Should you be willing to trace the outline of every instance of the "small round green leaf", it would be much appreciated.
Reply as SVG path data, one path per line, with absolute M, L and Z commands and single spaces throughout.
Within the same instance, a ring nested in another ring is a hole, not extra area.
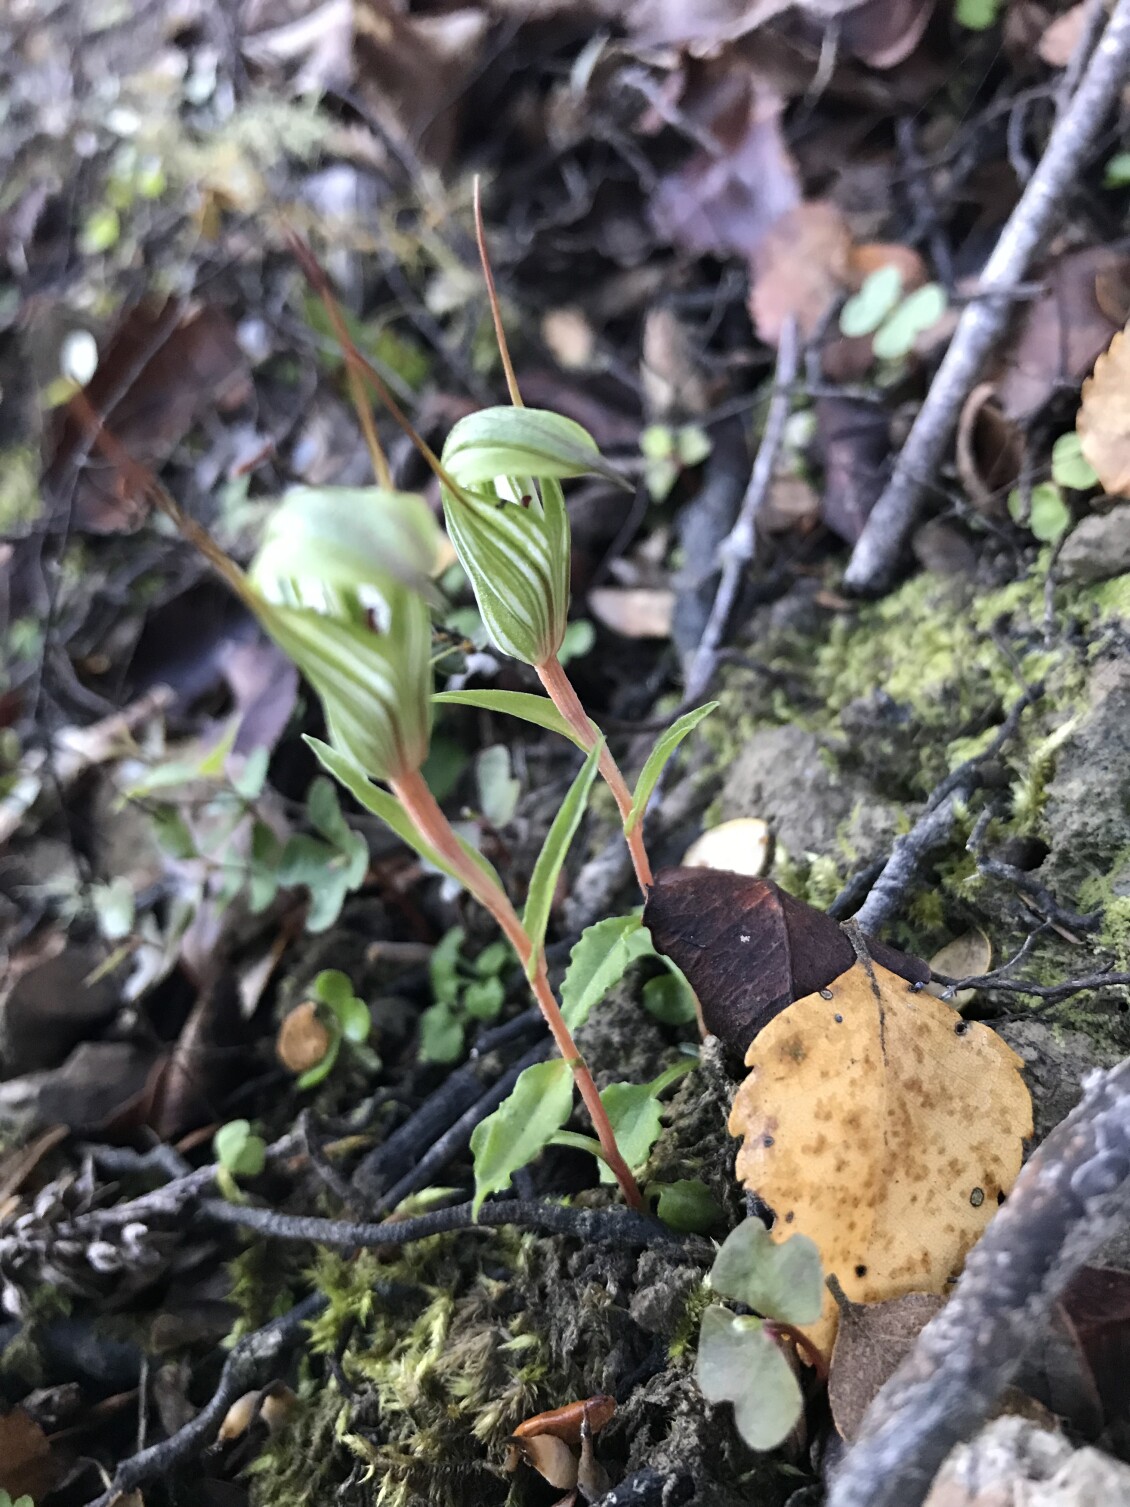
M 1052 478 L 1059 486 L 1082 491 L 1094 488 L 1098 483 L 1097 473 L 1083 455 L 1081 440 L 1078 434 L 1073 430 L 1059 436 L 1052 447 Z
M 894 309 L 902 295 L 903 283 L 902 273 L 898 267 L 890 263 L 878 268 L 867 277 L 857 293 L 846 301 L 840 315 L 840 329 L 845 336 L 854 337 L 872 334 Z
M 715 1228 L 722 1217 L 722 1210 L 708 1187 L 698 1179 L 680 1179 L 670 1183 L 649 1185 L 648 1196 L 658 1193 L 657 1213 L 659 1218 L 672 1229 L 684 1233 L 706 1233 Z
M 938 283 L 928 283 L 905 298 L 882 324 L 873 337 L 872 346 L 875 357 L 886 360 L 900 359 L 911 351 L 918 336 L 938 322 L 945 312 L 948 300 L 944 289 Z
M 823 1275 L 818 1246 L 808 1237 L 797 1234 L 777 1243 L 758 1218 L 747 1218 L 731 1232 L 719 1250 L 708 1278 L 712 1288 L 723 1296 L 743 1303 L 765 1317 L 796 1325 L 814 1323 L 821 1315 L 823 1299 Z
M 800 1419 L 803 1403 L 798 1379 L 782 1353 L 758 1318 L 738 1317 L 719 1305 L 710 1305 L 703 1315 L 695 1377 L 704 1396 L 711 1403 L 732 1402 L 737 1430 L 752 1449 L 767 1451 L 783 1443 Z

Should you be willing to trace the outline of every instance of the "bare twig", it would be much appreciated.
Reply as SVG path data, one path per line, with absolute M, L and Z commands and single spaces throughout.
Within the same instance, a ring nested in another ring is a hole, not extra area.
M 750 479 L 733 528 L 719 549 L 722 572 L 712 609 L 687 675 L 685 700 L 694 703 L 707 688 L 715 670 L 719 651 L 737 596 L 743 572 L 755 554 L 757 517 L 767 496 L 784 436 L 790 407 L 790 389 L 797 376 L 799 345 L 796 321 L 789 318 L 782 329 L 773 389 L 761 441 Z
M 982 767 L 1014 736 L 1024 710 L 1044 693 L 1042 683 L 1024 691 L 1014 704 L 992 741 L 983 752 L 958 766 L 933 792 L 925 810 L 911 830 L 895 840 L 890 856 L 854 919 L 862 930 L 875 934 L 895 912 L 929 853 L 945 843 L 951 833 L 958 810 L 980 782 Z
M 1108 1072 L 1091 1074 L 1081 1104 L 1051 1133 L 1020 1174 L 1012 1194 L 969 1257 L 954 1297 L 920 1334 L 909 1356 L 884 1386 L 868 1410 L 859 1436 L 832 1483 L 827 1507 L 918 1507 L 947 1452 L 982 1423 L 1072 1276 L 1102 1242 L 1126 1228 L 1130 1213 L 1130 1058 Z
M 1043 984 L 1031 981 L 1013 980 L 1002 976 L 1003 968 L 986 974 L 959 979 L 938 976 L 938 981 L 945 984 L 947 992 L 980 988 L 1023 995 L 1053 1003 L 1068 998 L 1075 994 L 1107 988 L 1130 986 L 1130 972 L 1100 971 L 1056 984 Z
M 167 1439 L 136 1453 L 118 1465 L 110 1488 L 86 1507 L 109 1507 L 122 1496 L 167 1473 L 207 1448 L 213 1441 L 230 1406 L 239 1396 L 270 1381 L 286 1354 L 300 1342 L 304 1325 L 323 1309 L 329 1300 L 320 1293 L 313 1293 L 286 1314 L 239 1341 L 225 1362 L 218 1387 L 210 1400 L 189 1423 Z
M 893 574 L 918 515 L 924 487 L 937 471 L 963 405 L 990 352 L 1003 333 L 1012 306 L 1009 298 L 981 298 L 966 308 L 896 464 L 891 479 L 878 500 L 854 550 L 844 581 L 849 588 L 862 592 L 881 591 Z M 980 279 L 982 290 L 994 292 L 1012 287 L 1026 276 L 1029 265 L 1052 230 L 1093 147 L 1094 141 L 1130 70 L 1130 0 L 1116 0 L 1108 23 L 1068 107 L 1059 115 L 1042 158 L 1004 228 Z
M 205 1223 L 230 1225 L 255 1231 L 266 1238 L 311 1242 L 337 1249 L 403 1245 L 451 1231 L 485 1229 L 509 1225 L 577 1238 L 585 1242 L 630 1247 L 674 1246 L 692 1253 L 698 1244 L 708 1254 L 709 1241 L 696 1242 L 674 1233 L 653 1218 L 630 1210 L 575 1209 L 552 1203 L 511 1199 L 483 1205 L 476 1219 L 471 1202 L 432 1211 L 412 1218 L 369 1223 L 280 1214 L 268 1209 L 204 1198 L 197 1206 L 196 1217 Z

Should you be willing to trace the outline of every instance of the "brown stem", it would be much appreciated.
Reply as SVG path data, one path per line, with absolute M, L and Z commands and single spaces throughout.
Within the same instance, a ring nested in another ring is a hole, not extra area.
M 625 827 L 625 836 L 638 882 L 645 898 L 653 883 L 651 865 L 644 845 L 641 821 L 637 821 L 629 832 L 627 826 L 632 804 L 631 792 L 606 745 L 601 754 L 599 771 L 612 792 Z M 535 668 L 548 695 L 569 724 L 586 750 L 591 750 L 600 734 L 586 715 L 574 687 L 555 655 Z
M 393 791 L 422 837 L 442 856 L 473 896 L 493 915 L 525 969 L 534 953 L 533 944 L 505 893 L 467 858 L 447 820 L 418 769 L 389 780 Z M 531 988 L 560 1053 L 570 1067 L 606 1158 L 630 1206 L 638 1210 L 645 1207 L 640 1190 L 618 1147 L 615 1134 L 589 1070 L 574 1041 L 549 984 L 544 951 L 539 946 Z
M 807 1335 L 793 1325 L 778 1320 L 766 1321 L 766 1327 L 774 1336 L 791 1341 L 815 1372 L 819 1381 L 826 1381 L 828 1376 L 828 1362 L 823 1353 Z
M 482 212 L 480 179 L 477 174 L 474 179 L 473 197 L 476 238 L 498 347 L 512 403 L 516 407 L 524 407 L 505 335 L 495 283 L 487 249 Z

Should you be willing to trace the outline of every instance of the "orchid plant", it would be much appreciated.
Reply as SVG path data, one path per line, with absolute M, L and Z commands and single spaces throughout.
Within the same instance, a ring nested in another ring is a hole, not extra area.
M 375 369 L 356 348 L 319 264 L 305 245 L 291 236 L 293 253 L 323 304 L 342 347 L 349 387 L 373 463 L 376 485 L 368 488 L 294 488 L 282 498 L 246 575 L 121 447 L 86 403 L 85 421 L 118 471 L 177 521 L 305 676 L 323 707 L 328 739 L 306 738 L 325 770 L 430 864 L 458 882 L 491 913 L 519 960 L 561 1055 L 524 1073 L 512 1097 L 531 1110 L 531 1149 L 496 1143 L 513 1139 L 514 1107 L 480 1126 L 473 1142 L 478 1203 L 559 1132 L 571 1109 L 570 1075 L 593 1123 L 595 1150 L 633 1208 L 644 1202 L 602 1099 L 549 983 L 544 943 L 556 883 L 598 771 L 615 795 L 636 875 L 645 897 L 653 878 L 643 839 L 643 813 L 667 758 L 712 706 L 701 707 L 667 728 L 631 791 L 599 731 L 587 715 L 558 658 L 568 618 L 571 540 L 562 482 L 590 473 L 621 481 L 584 428 L 559 414 L 523 406 L 507 348 L 483 237 L 477 190 L 476 219 L 490 301 L 512 404 L 476 412 L 455 425 L 438 457 L 415 430 Z M 490 862 L 452 828 L 422 773 L 435 703 L 458 702 L 505 712 L 566 736 L 586 757 L 547 834 L 520 916 Z M 484 624 L 498 651 L 533 667 L 548 695 L 471 689 L 434 695 L 431 620 L 442 534 L 423 497 L 395 490 L 366 400 L 372 388 L 439 480 L 448 536 L 471 583 Z M 625 933 L 639 927 L 638 918 L 622 918 Z

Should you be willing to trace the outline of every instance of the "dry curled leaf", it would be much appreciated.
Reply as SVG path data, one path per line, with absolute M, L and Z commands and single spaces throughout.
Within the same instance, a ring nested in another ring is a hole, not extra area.
M 826 1273 L 834 1273 L 852 1302 L 880 1302 L 912 1291 L 943 1292 L 1020 1171 L 1023 1139 L 1032 1133 L 1031 1099 L 1019 1071 L 1021 1060 L 988 1026 L 964 1021 L 948 1006 L 875 964 L 857 963 L 828 988 L 799 1000 L 775 1018 L 755 1040 L 745 1058 L 751 1071 L 735 1097 L 729 1123 L 732 1135 L 744 1137 L 736 1165 L 739 1179 L 775 1211 L 777 1239 L 803 1232 L 819 1245 Z M 822 1318 L 808 1333 L 826 1351 L 834 1337 L 838 1310 L 829 1292 Z
M 767 823 L 759 818 L 750 817 L 731 819 L 707 830 L 690 845 L 682 860 L 683 867 L 715 869 L 756 877 L 764 871 L 772 850 L 772 835 Z
M 979 928 L 974 928 L 949 942 L 930 958 L 931 972 L 956 979 L 977 977 L 988 972 L 992 961 L 992 948 L 989 939 Z M 971 1001 L 977 992 L 974 988 L 956 991 L 951 1002 L 955 1008 L 961 1009 Z M 930 982 L 926 987 L 935 997 L 944 998 L 945 985 Z
M 1106 352 L 1098 357 L 1091 377 L 1083 383 L 1082 400 L 1076 423 L 1084 457 L 1095 471 L 1104 490 L 1110 494 L 1121 495 L 1130 490 L 1130 341 L 1130 326 L 1114 335 Z
M 749 305 L 760 339 L 775 347 L 787 320 L 795 317 L 802 337 L 812 336 L 829 308 L 851 282 L 852 235 L 843 213 L 829 201 L 809 201 L 780 216 L 758 245 L 752 260 L 753 282 Z

